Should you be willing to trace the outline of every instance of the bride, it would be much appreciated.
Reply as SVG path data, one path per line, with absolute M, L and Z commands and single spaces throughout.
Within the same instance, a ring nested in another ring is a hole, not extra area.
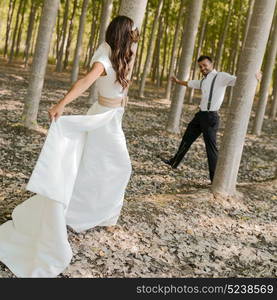
M 110 226 L 116 224 L 122 207 L 125 190 L 131 174 L 131 164 L 122 127 L 122 118 L 127 101 L 126 92 L 129 82 L 128 78 L 133 54 L 132 45 L 138 41 L 139 34 L 132 20 L 125 16 L 118 16 L 112 20 L 107 29 L 105 40 L 97 49 L 91 61 L 91 71 L 84 77 L 76 82 L 64 97 L 48 111 L 51 122 L 47 137 L 26 188 L 36 194 L 16 207 L 12 213 L 12 219 L 0 226 L 0 260 L 18 277 L 55 277 L 66 269 L 72 258 L 72 251 L 67 236 L 67 224 L 78 233 L 97 226 Z M 62 116 L 65 106 L 78 97 L 96 81 L 99 97 L 85 115 Z

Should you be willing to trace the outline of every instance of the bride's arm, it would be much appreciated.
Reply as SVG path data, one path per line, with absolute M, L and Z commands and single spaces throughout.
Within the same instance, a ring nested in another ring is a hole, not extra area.
M 95 62 L 90 72 L 84 77 L 76 81 L 64 97 L 56 104 L 51 108 L 48 111 L 51 122 L 55 117 L 55 120 L 60 116 L 62 115 L 65 106 L 72 101 L 77 98 L 91 86 L 97 78 L 101 76 L 101 75 L 105 70 L 103 65 L 99 62 Z

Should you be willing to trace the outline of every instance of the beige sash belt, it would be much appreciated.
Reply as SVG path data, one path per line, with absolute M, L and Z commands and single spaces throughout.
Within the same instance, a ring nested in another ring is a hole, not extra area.
M 110 107 L 118 107 L 123 106 L 121 107 L 126 107 L 128 102 L 128 96 L 122 97 L 124 98 L 107 98 L 99 95 L 98 99 L 98 103 L 103 106 Z

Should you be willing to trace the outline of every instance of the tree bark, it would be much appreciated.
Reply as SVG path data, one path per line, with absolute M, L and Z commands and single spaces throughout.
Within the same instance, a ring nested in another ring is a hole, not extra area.
M 206 8 L 208 4 L 208 0 L 207 0 L 205 4 L 204 11 L 204 16 L 203 21 L 201 25 L 201 29 L 198 41 L 197 49 L 194 61 L 192 76 L 192 79 L 195 79 L 197 72 L 197 61 L 200 55 L 202 48 L 204 38 L 207 28 L 207 19 Z M 192 103 L 194 101 L 192 101 L 194 93 L 194 89 L 189 89 L 188 98 L 188 103 Z
M 65 48 L 65 44 L 67 33 L 67 27 L 69 8 L 69 0 L 66 0 L 65 3 L 63 21 L 61 35 L 62 33 L 62 39 L 60 45 L 58 40 L 59 47 L 57 59 L 56 68 L 56 72 L 62 72 L 63 70 L 63 56 Z
M 265 60 L 265 65 L 262 79 L 261 83 L 260 94 L 258 105 L 255 116 L 253 129 L 252 133 L 256 135 L 261 135 L 263 122 L 265 114 L 268 97 L 274 66 L 276 61 L 277 47 L 277 13 L 275 13 L 275 19 L 272 25 L 272 31 L 271 38 L 269 42 L 268 54 Z
M 148 19 L 148 11 L 146 7 L 146 13 L 145 15 L 143 29 L 142 40 L 140 44 L 140 48 L 139 59 L 137 71 L 136 74 L 137 72 L 137 79 L 138 79 L 140 75 L 142 59 L 144 48 L 145 41 L 146 35 L 146 31 Z
M 66 69 L 68 65 L 69 60 L 69 56 L 70 48 L 72 40 L 73 34 L 73 25 L 74 19 L 76 12 L 77 8 L 78 0 L 74 0 L 72 13 L 69 22 L 69 26 L 67 42 L 65 52 L 65 56 L 63 65 L 63 69 Z
M 6 57 L 8 50 L 8 46 L 9 42 L 10 34 L 11 25 L 14 12 L 14 11 L 16 0 L 10 0 L 9 5 L 7 21 L 6 30 L 5 39 L 5 43 L 3 56 Z
M 174 73 L 174 69 L 177 57 L 178 43 L 178 38 L 180 34 L 181 30 L 181 24 L 183 16 L 185 5 L 185 1 L 187 0 L 182 0 L 180 4 L 180 6 L 178 18 L 175 30 L 173 43 L 171 56 L 169 70 L 169 75 L 167 81 L 166 92 L 165 97 L 166 99 L 170 99 L 171 91 L 172 84 L 171 77 Z
M 246 21 L 244 28 L 244 32 L 242 45 L 241 50 L 242 51 L 245 45 L 246 40 L 248 33 L 250 22 L 252 15 L 254 3 L 255 0 L 249 0 L 249 5 L 247 14 Z
M 27 93 L 24 99 L 24 103 L 25 101 L 22 117 L 22 121 L 25 127 L 32 129 L 37 129 L 37 116 L 41 95 L 47 63 L 49 50 L 53 31 L 57 14 L 59 4 L 59 0 L 45 0 L 39 27 L 36 44 L 34 56 L 31 71 Z
M 144 67 L 141 80 L 140 82 L 139 91 L 139 97 L 142 98 L 144 97 L 144 92 L 147 75 L 148 75 L 150 66 L 151 66 L 151 62 L 153 58 L 153 54 L 155 43 L 158 24 L 163 4 L 163 0 L 159 0 L 158 5 L 155 16 L 154 21 L 152 26 L 152 30 L 150 39 L 147 52 L 146 60 L 144 64 Z
M 186 24 L 182 40 L 182 47 L 183 45 L 178 71 L 178 78 L 184 81 L 188 80 L 190 72 L 190 67 L 193 55 L 193 51 L 196 37 L 201 14 L 201 12 L 203 1 L 201 0 L 196 1 L 190 0 L 188 10 L 189 14 L 187 18 L 187 24 Z M 179 132 L 179 126 L 183 105 L 184 97 L 186 89 L 185 86 L 180 85 L 176 85 L 174 91 L 174 95 L 172 99 L 166 130 L 170 132 L 175 133 Z
M 147 3 L 147 0 L 142 0 L 138 1 L 134 0 L 121 0 L 121 3 L 119 11 L 119 15 L 123 15 L 127 16 L 133 20 L 135 26 L 138 28 L 139 32 L 141 31 L 141 28 L 144 16 Z M 132 48 L 133 54 L 132 60 L 130 64 L 130 71 L 128 77 L 131 78 L 137 49 L 137 43 L 134 43 Z M 127 89 L 126 94 L 127 96 L 128 91 Z
M 167 3 L 165 21 L 164 40 L 163 45 L 164 43 L 163 52 L 163 57 L 162 68 L 160 76 L 160 81 L 159 86 L 161 86 L 163 85 L 164 75 L 166 68 L 166 63 L 168 52 L 167 50 L 169 46 L 169 13 L 171 9 L 171 5 L 172 3 L 173 2 L 169 1 Z
M 24 0 L 23 8 L 22 9 L 21 14 L 21 18 L 19 26 L 19 28 L 16 41 L 16 49 L 15 56 L 17 57 L 19 54 L 21 39 L 24 21 L 25 14 L 26 10 L 26 7 L 28 0 Z
M 237 41 L 240 41 L 240 36 L 241 22 L 241 18 L 238 18 L 237 32 L 236 36 L 233 40 L 233 49 L 236 49 L 233 56 L 232 69 L 232 74 L 235 74 L 237 70 L 239 57 L 240 49 L 240 43 Z M 233 87 L 229 87 L 229 90 L 227 100 L 227 106 L 231 107 L 231 103 L 233 96 Z
M 82 9 L 81 15 L 80 16 L 78 33 L 77 37 L 77 41 L 74 55 L 73 64 L 71 75 L 71 83 L 73 84 L 78 78 L 79 68 L 79 64 L 82 46 L 82 42 L 84 29 L 86 14 L 89 0 L 83 0 Z
M 94 0 L 92 0 L 92 5 L 91 12 L 92 18 L 91 22 L 89 40 L 87 45 L 86 54 L 86 55 L 84 63 L 84 67 L 89 71 L 90 63 L 92 57 L 93 49 L 93 40 L 95 39 L 96 23 L 98 14 L 98 10 L 100 6 L 99 3 Z
M 163 37 L 163 25 L 164 19 L 162 15 L 160 18 L 159 24 L 157 37 L 156 42 L 156 49 L 155 51 L 156 55 L 154 55 L 153 64 L 153 75 L 152 80 L 154 83 L 156 78 L 156 83 L 159 88 L 160 84 L 159 78 L 160 68 L 160 49 L 161 41 Z
M 112 0 L 104 0 L 103 4 L 102 5 L 101 16 L 101 20 L 99 33 L 98 46 L 105 40 L 105 33 L 107 28 L 109 24 L 112 11 Z M 97 101 L 97 97 L 98 93 L 97 86 L 94 84 L 93 84 L 90 89 L 89 93 L 88 102 L 90 104 L 92 104 Z
M 15 28 L 14 26 L 13 34 L 12 43 L 9 56 L 9 63 L 11 63 L 13 59 L 15 47 L 16 38 L 18 30 L 19 23 L 19 19 L 21 10 L 24 0 L 20 0 L 20 1 L 17 12 L 16 19 Z
M 253 8 L 255 0 L 249 0 L 247 15 L 245 24 L 244 28 L 243 39 L 241 46 L 241 47 L 238 59 L 238 63 L 240 62 L 241 54 L 244 48 L 246 40 L 248 33 L 250 23 L 253 11 Z
M 30 46 L 35 20 L 37 9 L 38 7 L 37 2 L 33 2 L 32 0 L 31 4 L 31 8 L 30 11 L 28 24 L 27 35 L 25 44 L 24 57 L 24 66 L 26 67 L 28 63 Z
M 270 113 L 270 119 L 273 120 L 276 118 L 277 108 L 277 66 L 275 66 L 275 72 L 274 81 L 272 97 L 272 103 Z
M 223 49 L 227 34 L 229 26 L 231 14 L 232 14 L 233 4 L 233 0 L 229 0 L 229 5 L 227 17 L 226 16 L 225 21 L 221 36 L 221 37 L 218 48 L 217 57 L 216 61 L 215 66 L 218 70 L 219 68 L 220 70 L 221 64 Z
M 41 11 L 39 11 L 36 17 L 35 23 L 34 26 L 34 32 L 32 42 L 31 51 L 31 55 L 35 54 L 34 53 L 35 45 L 37 37 L 39 27 L 39 23 L 41 16 Z
M 263 1 L 255 1 L 253 9 L 253 15 L 251 19 L 248 34 L 246 40 L 245 46 L 241 55 L 241 60 L 239 65 L 236 84 L 234 88 L 234 94 L 226 123 L 226 126 L 220 151 L 215 174 L 213 182 L 212 189 L 215 195 L 228 196 L 236 195 L 236 184 L 242 153 L 253 101 L 257 84 L 257 80 L 254 74 L 260 69 L 265 51 L 276 2 L 276 0 L 265 0 Z

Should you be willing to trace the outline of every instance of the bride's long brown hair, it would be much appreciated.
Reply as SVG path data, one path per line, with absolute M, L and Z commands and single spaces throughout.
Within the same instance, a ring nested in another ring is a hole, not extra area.
M 128 86 L 129 82 L 127 77 L 130 70 L 130 64 L 133 54 L 131 47 L 133 42 L 138 42 L 139 36 L 139 32 L 137 28 L 132 31 L 134 24 L 133 20 L 126 16 L 116 16 L 111 22 L 108 27 L 106 31 L 105 41 L 110 45 L 111 49 L 111 61 L 114 69 L 116 73 L 116 78 L 119 83 L 124 89 Z

